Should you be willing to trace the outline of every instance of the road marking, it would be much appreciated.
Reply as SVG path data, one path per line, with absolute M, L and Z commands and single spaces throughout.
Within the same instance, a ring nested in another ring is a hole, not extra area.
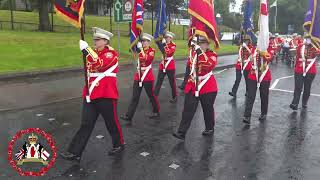
M 140 155 L 145 157 L 151 154 L 147 152 L 143 152 L 141 153 L 140 154 Z
M 169 167 L 176 170 L 176 169 L 180 167 L 178 164 L 172 163 L 173 164 L 169 165 Z
M 276 85 L 280 82 L 278 81 L 289 78 L 294 77 L 294 75 L 290 75 L 292 76 L 287 76 L 276 79 L 275 81 L 270 88 L 271 90 L 274 89 L 275 89 Z
M 102 135 L 97 135 L 96 138 L 101 139 L 105 137 Z
M 275 89 L 269 89 L 273 91 L 285 92 L 290 93 L 294 93 L 294 91 L 288 90 L 279 89 L 273 88 Z M 320 97 L 320 94 L 310 94 L 310 96 Z M 302 91 L 302 93 L 303 93 L 303 92 Z

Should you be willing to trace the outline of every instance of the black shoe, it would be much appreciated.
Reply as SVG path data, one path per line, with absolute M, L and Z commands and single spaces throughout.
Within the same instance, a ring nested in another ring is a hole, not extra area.
M 258 120 L 262 122 L 266 120 L 267 116 L 268 115 L 261 114 L 259 118 L 260 119 Z
M 175 97 L 171 99 L 170 100 L 169 102 L 173 104 L 175 104 L 177 101 L 177 97 Z
M 185 139 L 185 135 L 181 133 L 173 133 L 172 135 L 176 138 L 184 141 Z
M 290 104 L 290 108 L 295 111 L 298 110 L 298 105 L 294 104 Z
M 160 117 L 160 113 L 151 113 L 147 115 L 150 119 L 159 119 Z
M 69 152 L 64 152 L 60 153 L 61 157 L 66 160 L 72 161 L 76 161 L 80 162 L 81 157 L 76 155 Z
M 305 104 L 303 104 L 302 107 L 303 109 L 307 109 L 307 105 Z
M 132 119 L 130 118 L 129 117 L 126 113 L 125 115 L 121 115 L 120 118 L 123 120 L 130 122 L 132 122 Z
M 244 117 L 243 119 L 243 123 L 247 124 L 248 125 L 252 124 L 251 123 L 251 118 L 249 117 Z
M 229 92 L 229 95 L 235 98 L 236 98 L 236 94 L 232 93 L 234 92 Z
M 118 154 L 124 150 L 124 145 L 120 145 L 120 146 L 113 148 L 108 152 L 108 155 L 111 156 Z
M 210 136 L 214 134 L 214 129 L 210 129 L 212 130 L 204 130 L 202 133 L 203 136 Z

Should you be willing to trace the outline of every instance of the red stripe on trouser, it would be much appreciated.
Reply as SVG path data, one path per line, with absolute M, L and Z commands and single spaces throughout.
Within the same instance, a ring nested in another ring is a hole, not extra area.
M 118 120 L 117 111 L 117 107 L 116 100 L 113 100 L 113 110 L 114 118 L 116 125 L 117 126 L 120 138 L 120 141 L 123 146 L 124 142 L 124 141 L 121 127 Z
M 152 95 L 156 102 L 157 107 L 158 111 L 159 113 L 160 111 L 160 105 L 157 97 L 155 96 L 154 91 L 154 82 L 152 82 Z

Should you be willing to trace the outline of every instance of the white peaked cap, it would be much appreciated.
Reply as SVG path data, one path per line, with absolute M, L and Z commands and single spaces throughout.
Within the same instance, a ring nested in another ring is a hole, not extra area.
M 149 34 L 145 33 L 143 33 L 142 38 L 144 40 L 146 40 L 151 41 L 153 38 L 153 36 Z
M 175 36 L 175 34 L 169 31 L 166 31 L 165 36 L 165 37 L 169 37 L 174 38 Z
M 92 30 L 94 34 L 93 33 L 93 38 L 96 39 L 105 39 L 110 41 L 111 37 L 113 37 L 113 34 L 110 32 L 100 28 L 96 27 L 92 27 Z

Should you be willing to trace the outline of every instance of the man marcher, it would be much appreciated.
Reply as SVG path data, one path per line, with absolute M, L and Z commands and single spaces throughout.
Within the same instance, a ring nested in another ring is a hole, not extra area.
M 290 103 L 290 108 L 293 110 L 297 110 L 302 90 L 303 88 L 302 103 L 302 108 L 307 108 L 307 104 L 310 96 L 310 94 L 312 83 L 316 75 L 316 62 L 317 56 L 319 56 L 320 54 L 319 49 L 320 48 L 315 45 L 316 43 L 312 40 L 310 35 L 306 35 L 308 36 L 305 36 L 305 42 L 304 44 L 300 44 L 297 49 L 297 55 L 295 67 L 295 73 L 294 77 L 295 81 L 294 95 L 291 105 Z
M 134 115 L 139 102 L 142 89 L 144 86 L 144 88 L 151 103 L 153 108 L 153 112 L 147 116 L 152 119 L 156 119 L 160 118 L 160 108 L 157 96 L 155 95 L 153 86 L 154 82 L 154 77 L 152 69 L 152 63 L 154 59 L 155 55 L 155 51 L 150 45 L 153 38 L 150 34 L 143 33 L 142 38 L 142 43 L 138 41 L 137 48 L 139 52 L 139 57 L 137 71 L 134 76 L 133 93 L 131 101 L 129 105 L 128 110 L 126 114 L 121 116 L 122 119 L 131 122 Z
M 173 57 L 176 49 L 176 44 L 172 41 L 175 35 L 171 32 L 167 31 L 164 36 L 165 43 L 164 44 L 164 58 L 159 65 L 159 68 L 157 80 L 155 87 L 155 95 L 158 96 L 165 76 L 166 74 L 168 77 L 171 88 L 172 99 L 170 99 L 170 103 L 174 103 L 177 102 L 177 92 L 176 87 L 175 68 L 175 61 Z
M 261 107 L 261 114 L 259 118 L 259 121 L 265 121 L 267 117 L 268 108 L 269 92 L 270 83 L 272 78 L 271 76 L 271 72 L 269 68 L 269 65 L 273 58 L 270 52 L 266 52 L 262 53 L 257 50 L 256 50 L 253 56 L 253 60 L 252 67 L 248 76 L 248 93 L 247 100 L 245 104 L 245 111 L 244 115 L 243 122 L 250 126 L 251 122 L 251 115 L 254 103 L 256 96 L 257 89 L 261 90 L 260 91 Z
M 172 135 L 179 139 L 184 140 L 187 132 L 189 128 L 194 115 L 196 112 L 199 101 L 200 101 L 203 110 L 205 125 L 205 129 L 202 134 L 205 136 L 212 135 L 214 132 L 215 121 L 214 104 L 217 94 L 217 84 L 214 76 L 212 71 L 215 67 L 217 63 L 217 54 L 213 51 L 209 49 L 209 41 L 203 36 L 198 36 L 199 40 L 198 39 L 199 45 L 194 43 L 194 51 L 192 52 L 192 56 L 189 60 L 188 63 L 191 70 L 185 89 L 185 95 L 184 108 L 182 114 L 182 119 L 179 127 L 177 132 Z M 199 80 L 198 85 L 196 85 L 197 76 Z M 198 57 L 198 64 L 196 62 Z M 196 71 L 198 68 L 198 72 Z
M 236 68 L 236 79 L 231 92 L 229 92 L 229 95 L 235 98 L 237 93 L 238 88 L 241 81 L 242 75 L 244 76 L 246 84 L 246 94 L 245 94 L 247 97 L 248 86 L 247 84 L 248 80 L 248 76 L 249 72 L 251 69 L 251 59 L 253 54 L 255 50 L 255 48 L 252 43 L 250 36 L 246 35 L 245 35 L 239 49 L 239 57 L 235 66 Z
M 64 159 L 80 161 L 82 153 L 86 145 L 93 130 L 98 117 L 101 114 L 104 119 L 107 129 L 112 138 L 113 147 L 111 151 L 109 151 L 109 155 L 113 155 L 121 152 L 124 148 L 124 142 L 122 134 L 122 130 L 118 121 L 117 112 L 117 100 L 119 96 L 118 93 L 116 73 L 118 73 L 118 53 L 113 48 L 109 46 L 110 40 L 113 34 L 100 28 L 94 27 L 93 30 L 94 34 L 93 35 L 95 50 L 92 50 L 85 41 L 80 40 L 80 49 L 87 59 L 87 67 L 89 80 L 89 96 L 86 101 L 86 89 L 83 90 L 83 97 L 82 120 L 80 128 L 72 140 L 66 153 L 61 153 L 61 155 Z

